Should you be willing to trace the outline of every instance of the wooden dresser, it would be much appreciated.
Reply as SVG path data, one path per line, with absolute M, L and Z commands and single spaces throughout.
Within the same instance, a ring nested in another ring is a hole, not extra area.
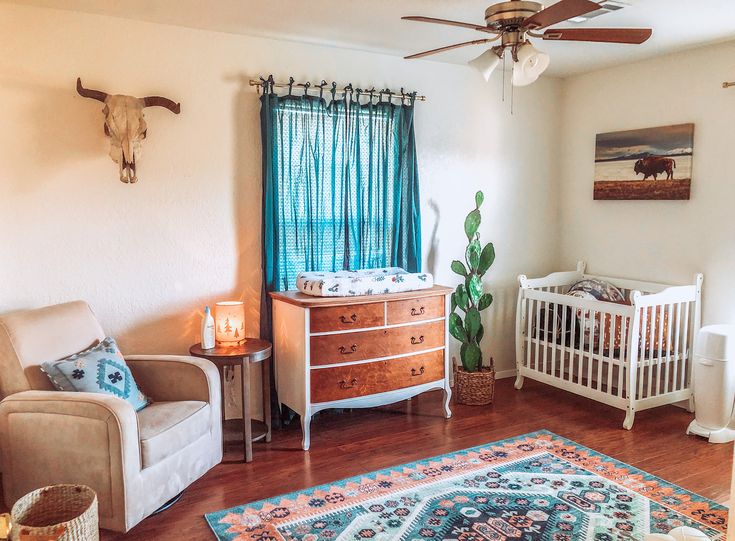
M 450 288 L 435 285 L 432 289 L 382 295 L 351 297 L 312 297 L 296 291 L 272 293 L 274 349 L 276 384 L 279 401 L 300 414 L 303 433 L 302 449 L 307 450 L 310 444 L 310 422 L 313 414 L 323 409 L 340 408 L 374 407 L 404 400 L 432 389 L 444 389 L 444 416 L 450 418 L 449 401 L 452 394 L 449 385 L 448 322 Z

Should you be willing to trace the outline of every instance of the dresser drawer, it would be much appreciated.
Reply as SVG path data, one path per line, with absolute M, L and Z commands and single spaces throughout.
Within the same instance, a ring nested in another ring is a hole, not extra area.
M 445 346 L 445 327 L 443 321 L 427 323 L 367 331 L 317 336 L 312 336 L 310 340 L 311 366 L 316 366 L 364 360 L 416 352 Z
M 383 326 L 385 315 L 384 303 L 363 304 L 316 308 L 312 308 L 310 312 L 310 328 L 312 333 L 336 331 Z
M 389 325 L 425 320 L 434 319 L 444 317 L 445 307 L 445 296 L 435 296 L 399 301 L 392 301 L 387 303 L 387 319 Z
M 404 388 L 444 379 L 444 350 L 436 351 L 403 358 L 352 365 L 311 370 L 311 403 L 319 403 L 370 395 Z

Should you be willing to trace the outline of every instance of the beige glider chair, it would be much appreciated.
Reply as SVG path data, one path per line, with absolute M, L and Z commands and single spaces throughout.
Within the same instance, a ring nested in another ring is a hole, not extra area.
M 9 506 L 29 491 L 49 484 L 76 483 L 90 485 L 98 494 L 101 527 L 126 532 L 222 460 L 219 375 L 215 366 L 206 360 L 185 356 L 128 356 L 126 360 L 140 388 L 154 401 L 137 414 L 129 403 L 116 397 L 94 393 L 55 391 L 38 364 L 50 360 L 57 360 L 81 351 L 104 339 L 105 335 L 87 303 L 79 301 L 33 310 L 0 315 L 0 465 L 5 503 Z

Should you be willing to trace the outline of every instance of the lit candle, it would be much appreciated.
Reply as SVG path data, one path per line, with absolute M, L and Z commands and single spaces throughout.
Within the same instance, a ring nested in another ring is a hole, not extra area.
M 215 329 L 216 341 L 222 345 L 229 346 L 235 346 L 244 342 L 244 307 L 242 302 L 238 301 L 226 301 L 216 303 L 215 318 Z
M 10 535 L 11 526 L 12 526 L 11 522 L 10 515 L 6 513 L 7 514 L 0 514 L 0 540 L 9 539 Z

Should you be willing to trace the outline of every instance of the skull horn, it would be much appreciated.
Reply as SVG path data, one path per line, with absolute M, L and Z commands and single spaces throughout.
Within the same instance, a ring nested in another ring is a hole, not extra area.
M 108 96 L 108 94 L 104 92 L 96 90 L 89 89 L 85 89 L 82 85 L 80 77 L 77 80 L 77 91 L 82 97 L 89 98 L 104 102 Z
M 176 103 L 173 101 L 167 98 L 159 96 L 150 96 L 148 97 L 142 98 L 144 108 L 145 107 L 158 106 L 163 107 L 168 109 L 175 114 L 180 114 L 180 103 Z

